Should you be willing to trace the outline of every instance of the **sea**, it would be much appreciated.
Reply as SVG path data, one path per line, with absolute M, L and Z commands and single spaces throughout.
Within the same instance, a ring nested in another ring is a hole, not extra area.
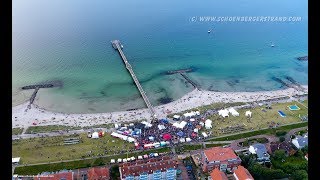
M 177 0 L 173 1 L 167 0 L 158 1 L 140 0 L 131 1 L 81 0 L 14 0 L 12 6 L 12 106 L 16 106 L 29 100 L 33 90 L 21 90 L 23 86 L 45 83 L 56 83 L 57 87 L 40 89 L 35 100 L 34 104 L 51 111 L 69 113 L 99 113 L 142 108 L 146 107 L 140 94 L 117 51 L 112 46 L 110 41 L 117 39 L 121 41 L 126 56 L 150 101 L 154 106 L 167 103 L 180 98 L 195 88 L 179 74 L 168 75 L 166 71 L 191 68 L 192 72 L 186 73 L 187 77 L 199 85 L 200 89 L 214 91 L 262 91 L 284 89 L 284 85 L 274 79 L 278 78 L 284 80 L 289 76 L 301 85 L 308 85 L 308 61 L 297 61 L 297 57 L 308 55 L 308 0 L 240 0 L 236 1 L 230 0 L 219 1 L 215 0 L 189 1 Z

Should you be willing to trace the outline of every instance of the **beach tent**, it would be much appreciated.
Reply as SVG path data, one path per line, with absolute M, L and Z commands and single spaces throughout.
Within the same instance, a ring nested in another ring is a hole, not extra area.
M 111 163 L 115 163 L 115 159 L 111 159 L 110 163 L 111 161 Z
M 190 121 L 193 122 L 196 120 L 193 118 L 191 118 Z
M 171 139 L 171 135 L 169 134 L 164 134 L 163 137 L 164 140 L 170 140 Z
M 139 160 L 143 159 L 143 157 L 139 155 L 138 158 Z
M 186 138 L 186 142 L 190 142 L 191 140 L 191 138 Z
M 94 139 L 99 138 L 99 133 L 97 132 L 95 132 L 93 133 L 91 138 L 96 138 Z
M 234 108 L 230 108 L 229 111 L 233 116 L 239 116 L 239 114 Z
M 251 117 L 252 116 L 252 112 L 250 111 L 246 111 L 245 114 L 246 117 Z
M 176 134 L 181 137 L 185 134 L 181 131 L 180 131 Z
M 119 163 L 123 162 L 122 161 L 122 159 L 120 158 L 116 161 Z
M 199 129 L 197 128 L 196 127 L 193 131 L 196 133 L 198 133 Z
M 185 142 L 185 138 L 180 138 L 180 142 Z
M 219 110 L 218 113 L 219 115 L 225 118 L 225 117 L 229 117 L 229 111 L 225 109 L 221 110 Z

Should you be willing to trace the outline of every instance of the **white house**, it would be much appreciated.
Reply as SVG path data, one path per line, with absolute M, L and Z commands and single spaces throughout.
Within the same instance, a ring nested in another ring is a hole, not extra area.
M 298 135 L 298 136 L 295 137 L 297 138 L 292 139 L 292 144 L 294 144 L 296 148 L 297 147 L 299 149 L 300 149 L 306 146 L 307 144 L 308 146 L 308 132 L 306 135 L 302 136 Z

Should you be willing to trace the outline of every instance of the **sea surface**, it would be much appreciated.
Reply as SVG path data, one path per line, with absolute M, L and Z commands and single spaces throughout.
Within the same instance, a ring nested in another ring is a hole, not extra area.
M 61 86 L 49 89 L 40 89 L 35 102 L 39 106 L 52 111 L 73 113 L 90 113 L 125 110 L 145 107 L 143 100 L 140 95 L 117 52 L 112 47 L 110 41 L 118 38 L 124 46 L 123 51 L 134 70 L 152 104 L 157 105 L 178 99 L 193 89 L 180 74 L 166 75 L 166 71 L 187 68 L 192 68 L 193 72 L 186 73 L 189 78 L 200 85 L 201 89 L 216 91 L 255 91 L 280 89 L 286 87 L 274 80 L 274 76 L 285 81 L 285 77 L 289 76 L 299 83 L 304 85 L 308 84 L 308 61 L 298 61 L 296 57 L 308 55 L 308 7 L 307 0 L 260 0 L 256 1 L 248 0 L 235 1 L 231 0 L 173 1 L 166 0 L 158 1 L 141 0 L 129 1 L 115 1 L 97 0 L 93 1 L 79 0 L 16 0 L 12 2 L 13 7 L 12 66 L 12 106 L 28 101 L 33 91 L 29 90 L 20 90 L 22 86 L 47 82 L 58 82 Z M 288 22 L 270 21 L 260 22 L 200 21 L 202 16 L 222 17 L 247 16 L 300 17 L 302 21 Z

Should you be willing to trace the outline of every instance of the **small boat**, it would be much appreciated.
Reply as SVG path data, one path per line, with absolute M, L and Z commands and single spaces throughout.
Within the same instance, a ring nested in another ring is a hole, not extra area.
M 121 48 L 123 48 L 123 45 L 121 43 Z
M 272 43 L 271 46 L 272 47 L 276 46 Z
M 208 30 L 208 33 L 211 33 L 211 30 Z

